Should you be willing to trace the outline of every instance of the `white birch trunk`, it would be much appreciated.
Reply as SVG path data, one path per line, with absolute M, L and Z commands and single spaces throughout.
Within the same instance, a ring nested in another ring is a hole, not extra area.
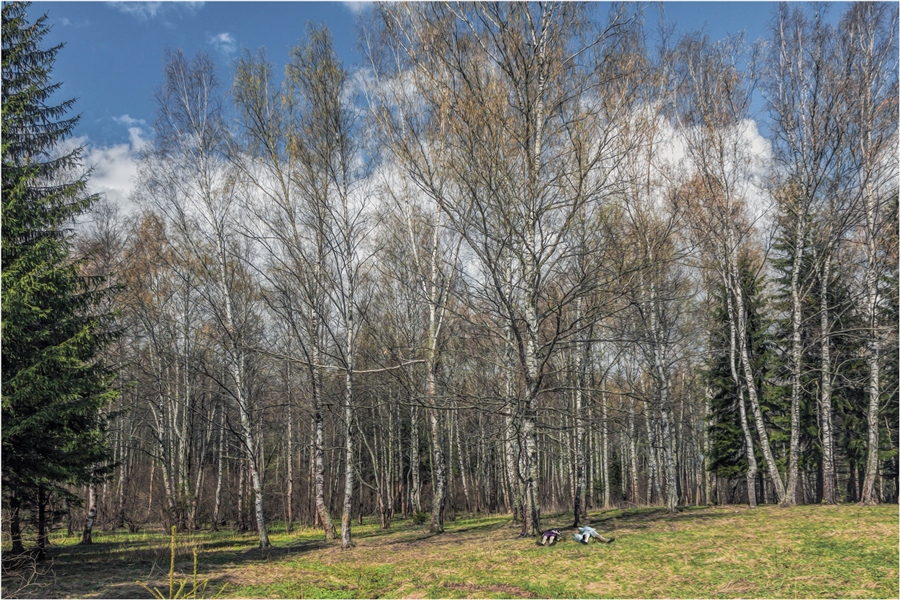
M 662 500 L 662 496 L 658 458 L 657 444 L 652 417 L 653 411 L 651 407 L 645 403 L 645 416 L 644 421 L 647 438 L 648 467 L 647 504 L 653 504 L 654 500 L 658 502 Z M 629 421 L 630 438 L 635 445 L 636 435 L 634 428 L 634 400 L 632 399 L 629 409 Z M 633 462 L 635 466 L 635 474 L 633 475 L 636 479 L 636 457 Z M 635 484 L 635 498 L 637 498 L 637 488 Z M 632 454 L 636 454 L 636 444 L 634 449 Z
M 347 305 L 348 317 L 345 323 L 346 331 L 345 361 L 347 361 L 345 375 L 345 386 L 343 402 L 344 416 L 344 431 L 345 445 L 344 450 L 345 472 L 343 502 L 341 525 L 341 549 L 350 549 L 353 545 L 351 531 L 351 517 L 354 482 L 354 444 L 352 427 L 354 418 L 354 412 L 352 396 L 353 392 L 353 355 L 354 349 L 352 293 Z
M 411 483 L 411 499 L 414 512 L 418 513 L 422 511 L 421 498 L 420 450 L 419 429 L 419 414 L 417 406 L 412 406 L 410 413 L 410 461 Z
M 221 508 L 221 494 L 223 485 L 224 463 L 224 448 L 225 438 L 224 415 L 225 407 L 221 405 L 220 409 L 218 446 L 217 451 L 217 475 L 212 522 L 212 531 L 217 531 L 220 520 Z
M 601 389 L 601 458 L 600 456 L 601 463 L 600 468 L 603 485 L 603 509 L 611 509 L 611 484 L 609 474 L 610 471 L 609 466 L 609 426 L 608 403 L 607 395 L 605 391 L 605 377 Z
M 821 339 L 821 392 L 819 404 L 819 422 L 821 431 L 822 455 L 822 474 L 823 504 L 837 504 L 832 412 L 832 385 L 830 339 L 831 331 L 828 295 L 831 255 L 827 248 L 822 261 L 820 277 L 820 317 Z
M 287 480 L 286 499 L 286 512 L 287 522 L 286 529 L 288 533 L 293 532 L 293 499 L 294 495 L 293 490 L 294 477 L 293 466 L 293 414 L 292 407 L 293 399 L 290 390 L 289 363 L 285 365 L 288 371 L 286 382 L 288 389 L 287 424 L 286 455 L 286 476 Z
M 637 506 L 640 500 L 639 489 L 637 436 L 637 429 L 635 421 L 635 398 L 629 398 L 628 415 L 628 454 L 630 470 L 623 470 L 623 482 L 628 481 L 632 503 Z M 648 441 L 648 453 L 651 458 L 650 477 L 647 488 L 647 503 L 651 502 L 650 496 L 653 485 L 651 482 L 656 482 L 655 474 L 657 472 L 653 447 L 653 439 L 650 431 L 649 420 L 644 419 L 647 425 Z M 658 497 L 659 489 L 657 485 L 656 490 Z M 626 454 L 623 447 L 623 456 Z M 624 475 L 627 471 L 628 476 Z
M 801 374 L 802 364 L 801 326 L 802 322 L 802 308 L 799 278 L 806 238 L 805 215 L 801 214 L 797 218 L 794 236 L 794 252 L 791 277 L 791 314 L 792 330 L 790 355 L 791 359 L 791 423 L 788 476 L 785 496 L 780 503 L 785 506 L 792 506 L 797 504 L 797 490 L 799 471 L 799 458 Z
M 878 288 L 877 266 L 879 261 L 876 234 L 876 204 L 872 193 L 866 185 L 863 193 L 866 227 L 866 242 L 865 297 L 866 340 L 865 357 L 869 372 L 867 422 L 867 454 L 865 475 L 862 487 L 861 502 L 868 505 L 877 504 L 878 500 L 875 494 L 875 483 L 878 472 L 878 453 L 879 447 L 878 414 L 880 406 L 880 348 L 878 332 Z
M 731 293 L 726 289 L 727 308 L 729 317 L 729 359 L 732 381 L 738 396 L 739 417 L 744 439 L 745 451 L 748 462 L 748 468 L 746 477 L 748 490 L 748 501 L 750 508 L 757 508 L 756 489 L 758 470 L 754 446 L 748 421 L 744 398 L 744 389 L 738 371 L 736 361 L 737 348 L 735 315 Z M 727 274 L 722 276 L 727 278 Z
M 729 230 L 727 234 L 727 243 L 730 253 L 727 261 L 730 274 L 731 290 L 734 300 L 734 311 L 737 316 L 737 329 L 739 356 L 743 368 L 747 391 L 749 396 L 760 444 L 769 474 L 775 488 L 777 502 L 781 503 L 785 496 L 784 484 L 775 462 L 764 421 L 757 393 L 753 369 L 749 358 L 747 325 L 746 320 L 746 305 L 744 300 L 740 277 L 734 252 L 733 233 Z
M 584 355 L 589 352 L 588 342 L 581 342 L 585 347 L 577 345 L 574 350 L 575 355 L 574 359 L 575 365 L 574 418 L 575 422 L 573 451 L 574 455 L 574 504 L 573 508 L 574 516 L 574 526 L 578 528 L 581 518 L 586 516 L 585 505 L 585 477 L 583 441 L 584 435 L 583 408 L 584 364 Z M 576 318 L 580 319 L 582 311 L 582 299 L 579 298 L 576 303 Z
M 470 495 L 465 462 L 465 455 L 460 437 L 459 428 L 460 430 L 458 408 L 455 412 L 456 416 L 455 439 L 460 476 L 464 494 L 466 509 L 467 513 L 471 511 L 473 506 Z

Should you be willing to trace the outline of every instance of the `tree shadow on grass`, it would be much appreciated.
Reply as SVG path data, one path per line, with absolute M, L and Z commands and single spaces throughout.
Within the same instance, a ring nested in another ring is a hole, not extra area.
M 54 559 L 52 572 L 40 578 L 35 584 L 17 594 L 10 594 L 4 584 L 3 596 L 25 598 L 78 597 L 85 598 L 139 598 L 150 597 L 149 593 L 136 582 L 142 582 L 168 593 L 169 545 L 147 548 L 146 542 L 125 541 L 119 542 L 99 542 L 86 546 L 75 545 L 48 548 L 48 559 Z M 277 561 L 329 547 L 324 540 L 311 540 L 296 541 L 265 549 L 252 546 L 241 547 L 234 539 L 199 542 L 198 578 L 201 582 L 212 573 L 225 568 Z M 179 544 L 175 564 L 176 580 L 191 579 L 193 559 L 189 544 Z M 210 579 L 206 593 L 213 596 L 227 579 L 220 576 Z
M 335 542 L 327 542 L 323 540 L 310 540 L 306 541 L 297 541 L 262 549 L 256 546 L 240 548 L 233 548 L 234 544 L 226 541 L 219 543 L 205 544 L 198 555 L 201 566 L 205 563 L 220 566 L 232 566 L 281 560 L 285 558 L 304 554 L 312 551 L 321 550 L 335 546 Z
M 652 507 L 628 509 L 616 509 L 602 513 L 586 520 L 592 526 L 600 525 L 607 529 L 615 529 L 619 527 L 627 527 L 633 529 L 647 529 L 654 523 L 662 521 L 680 522 L 689 521 L 699 522 L 704 521 L 715 521 L 732 516 L 721 512 L 708 510 L 711 507 L 700 506 L 696 507 L 684 507 L 677 513 L 671 515 L 665 507 Z
M 381 542 L 385 545 L 417 545 L 425 543 L 432 539 L 435 544 L 452 544 L 471 543 L 471 538 L 479 534 L 490 534 L 507 529 L 509 525 L 509 521 L 496 521 L 491 523 L 466 525 L 461 527 L 448 526 L 443 533 L 436 533 L 421 530 L 412 536 L 405 536 L 399 539 L 394 539 Z M 370 539 L 378 536 L 360 536 L 361 539 Z M 394 534 L 405 532 L 395 530 Z M 510 539 L 518 537 L 510 534 Z

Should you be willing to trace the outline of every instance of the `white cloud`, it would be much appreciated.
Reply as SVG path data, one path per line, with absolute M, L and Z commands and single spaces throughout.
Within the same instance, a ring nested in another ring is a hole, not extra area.
M 144 2 L 117 1 L 113 2 L 108 2 L 110 6 L 125 14 L 133 17 L 141 21 L 148 21 L 160 17 L 164 14 L 172 11 L 185 10 L 193 14 L 197 12 L 204 4 L 204 2 Z
M 234 37 L 229 32 L 225 32 L 215 35 L 207 36 L 207 42 L 211 45 L 218 51 L 226 55 L 233 54 L 237 49 L 237 43 Z
M 67 17 L 63 17 L 59 22 L 62 26 L 66 27 L 70 27 L 81 28 L 86 27 L 90 25 L 90 21 L 86 19 L 83 19 L 79 21 L 73 21 Z
M 163 2 L 111 2 L 110 5 L 123 13 L 134 17 L 139 20 L 146 21 L 154 18 L 161 13 L 163 6 Z
M 104 195 L 111 203 L 117 205 L 123 213 L 130 212 L 133 207 L 130 198 L 135 185 L 135 181 L 138 171 L 138 160 L 140 152 L 146 148 L 150 142 L 139 127 L 129 127 L 129 142 L 107 146 L 92 145 L 87 137 L 74 138 L 67 141 L 65 146 L 76 147 L 80 146 L 84 148 L 83 157 L 83 164 L 92 171 L 88 181 L 88 192 Z
M 128 127 L 134 127 L 138 125 L 143 125 L 147 122 L 143 119 L 136 119 L 131 117 L 127 114 L 116 117 L 112 117 L 113 121 L 121 125 L 124 125 Z
M 132 148 L 133 151 L 139 153 L 148 148 L 149 142 L 143 135 L 143 129 L 136 127 L 131 127 L 129 130 L 129 137 Z
M 369 9 L 373 3 L 370 1 L 344 1 L 342 3 L 345 8 L 355 15 L 362 13 Z

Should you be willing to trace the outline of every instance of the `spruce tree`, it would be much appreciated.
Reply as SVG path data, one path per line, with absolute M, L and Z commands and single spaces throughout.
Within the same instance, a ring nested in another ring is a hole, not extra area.
M 41 552 L 46 539 L 45 507 L 53 495 L 68 495 L 67 485 L 85 484 L 102 474 L 109 455 L 102 410 L 115 394 L 112 374 L 97 356 L 110 338 L 110 315 L 100 314 L 97 302 L 104 293 L 102 281 L 81 275 L 79 263 L 70 256 L 73 218 L 85 212 L 97 198 L 86 193 L 87 173 L 80 173 L 81 149 L 60 153 L 61 142 L 70 136 L 78 118 L 68 116 L 74 100 L 52 103 L 60 84 L 51 82 L 51 70 L 61 45 L 43 49 L 40 44 L 49 29 L 45 15 L 29 23 L 26 3 L 9 3 L 2 6 L 2 229 L 2 467 L 3 495 L 9 509 L 14 554 L 24 550 L 19 529 L 20 510 L 37 509 L 38 521 L 38 548 Z

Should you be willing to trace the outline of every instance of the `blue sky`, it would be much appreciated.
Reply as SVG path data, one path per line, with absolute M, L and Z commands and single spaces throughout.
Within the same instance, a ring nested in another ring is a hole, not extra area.
M 189 57 L 201 49 L 217 59 L 223 84 L 227 88 L 231 64 L 243 49 L 266 47 L 270 60 L 276 65 L 285 65 L 291 48 L 298 43 L 309 21 L 325 24 L 331 29 L 340 57 L 350 65 L 357 60 L 355 13 L 365 5 L 348 3 L 278 2 L 35 2 L 29 11 L 35 15 L 46 12 L 53 27 L 47 43 L 65 42 L 66 46 L 59 54 L 53 77 L 62 82 L 61 97 L 78 97 L 76 109 L 83 115 L 76 134 L 88 136 L 92 143 L 105 145 L 127 141 L 130 127 L 143 121 L 149 128 L 154 117 L 153 94 L 161 80 L 165 49 L 182 49 Z
M 202 49 L 217 60 L 224 88 L 229 86 L 232 63 L 242 50 L 265 47 L 269 58 L 278 69 L 286 63 L 290 49 L 300 42 L 308 22 L 326 25 L 331 30 L 337 52 L 349 68 L 365 61 L 357 49 L 357 16 L 371 7 L 366 2 L 38 2 L 29 8 L 30 19 L 47 12 L 52 29 L 45 40 L 47 44 L 65 43 L 54 69 L 53 80 L 63 82 L 59 99 L 77 97 L 76 110 L 83 116 L 75 131 L 76 141 L 87 148 L 87 162 L 96 168 L 91 186 L 114 197 L 127 195 L 137 149 L 150 138 L 155 109 L 152 96 L 161 81 L 165 49 L 181 49 L 189 56 Z M 751 40 L 765 36 L 775 3 L 770 2 L 666 2 L 666 19 L 675 22 L 679 31 L 702 29 L 714 39 L 744 31 Z M 835 3 L 830 10 L 833 20 L 843 11 L 847 3 Z M 657 11 L 647 4 L 648 27 L 655 22 Z

